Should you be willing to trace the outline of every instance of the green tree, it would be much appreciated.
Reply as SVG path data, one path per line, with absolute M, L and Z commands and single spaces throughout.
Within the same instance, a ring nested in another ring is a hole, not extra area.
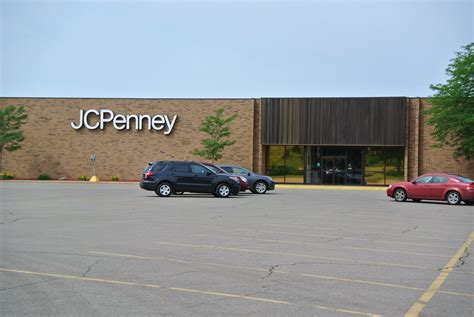
M 20 129 L 22 124 L 24 124 L 27 117 L 26 111 L 23 106 L 16 107 L 16 106 L 11 105 L 0 109 L 0 171 L 4 170 L 3 169 L 3 151 L 4 149 L 10 152 L 17 150 L 21 147 L 21 143 L 24 139 L 23 133 Z
M 228 139 L 231 134 L 228 124 L 237 118 L 237 113 L 226 118 L 224 116 L 224 108 L 215 109 L 215 115 L 206 116 L 202 121 L 199 131 L 207 133 L 210 136 L 201 140 L 202 148 L 200 149 L 194 149 L 191 153 L 195 155 L 203 157 L 212 161 L 213 162 L 222 158 L 222 153 L 225 147 L 235 144 L 235 140 L 230 140 Z
M 462 51 L 456 53 L 456 57 L 451 60 L 445 72 L 449 77 L 446 84 L 431 85 L 430 88 L 436 92 L 430 99 L 432 107 L 425 112 L 429 115 L 428 123 L 434 127 L 432 134 L 437 143 L 434 146 L 440 147 L 444 145 L 453 146 L 455 150 L 454 157 L 464 157 L 469 159 L 474 157 L 474 53 L 474 42 L 462 47 Z

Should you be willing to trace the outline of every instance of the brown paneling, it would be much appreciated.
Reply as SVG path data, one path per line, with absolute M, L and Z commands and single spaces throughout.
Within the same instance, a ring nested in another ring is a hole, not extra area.
M 295 144 L 328 145 L 392 145 L 401 146 L 405 145 L 406 109 L 407 99 L 403 97 L 387 97 L 383 98 L 262 98 L 262 144 Z

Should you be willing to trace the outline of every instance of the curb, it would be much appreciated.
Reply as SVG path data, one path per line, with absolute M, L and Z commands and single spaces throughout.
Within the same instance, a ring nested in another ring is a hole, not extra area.
M 298 185 L 280 184 L 276 184 L 276 189 L 308 189 L 331 190 L 347 190 L 370 191 L 384 191 L 388 188 L 387 187 L 383 187 L 361 186 L 349 186 L 327 185 Z

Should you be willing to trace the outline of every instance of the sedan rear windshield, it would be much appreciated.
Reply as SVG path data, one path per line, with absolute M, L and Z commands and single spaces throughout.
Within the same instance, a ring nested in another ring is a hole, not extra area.
M 473 183 L 474 181 L 474 180 L 472 180 L 468 178 L 460 176 L 458 176 L 455 178 L 462 182 L 467 183 Z

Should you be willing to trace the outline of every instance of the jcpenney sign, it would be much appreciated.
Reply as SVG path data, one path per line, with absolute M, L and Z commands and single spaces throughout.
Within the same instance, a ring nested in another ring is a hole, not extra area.
M 114 128 L 118 130 L 126 129 L 127 130 L 131 129 L 142 130 L 142 129 L 155 130 L 159 131 L 164 129 L 164 134 L 167 135 L 171 133 L 179 115 L 176 114 L 170 118 L 166 115 L 158 115 L 152 116 L 139 114 L 141 115 L 130 114 L 126 115 L 116 114 L 113 111 L 104 109 L 100 110 L 90 109 L 92 110 L 80 110 L 79 123 L 71 122 L 71 127 L 74 129 L 80 129 L 84 127 L 91 130 L 99 129 L 103 129 L 107 123 L 111 123 Z M 91 117 L 95 117 L 94 124 L 90 124 Z

